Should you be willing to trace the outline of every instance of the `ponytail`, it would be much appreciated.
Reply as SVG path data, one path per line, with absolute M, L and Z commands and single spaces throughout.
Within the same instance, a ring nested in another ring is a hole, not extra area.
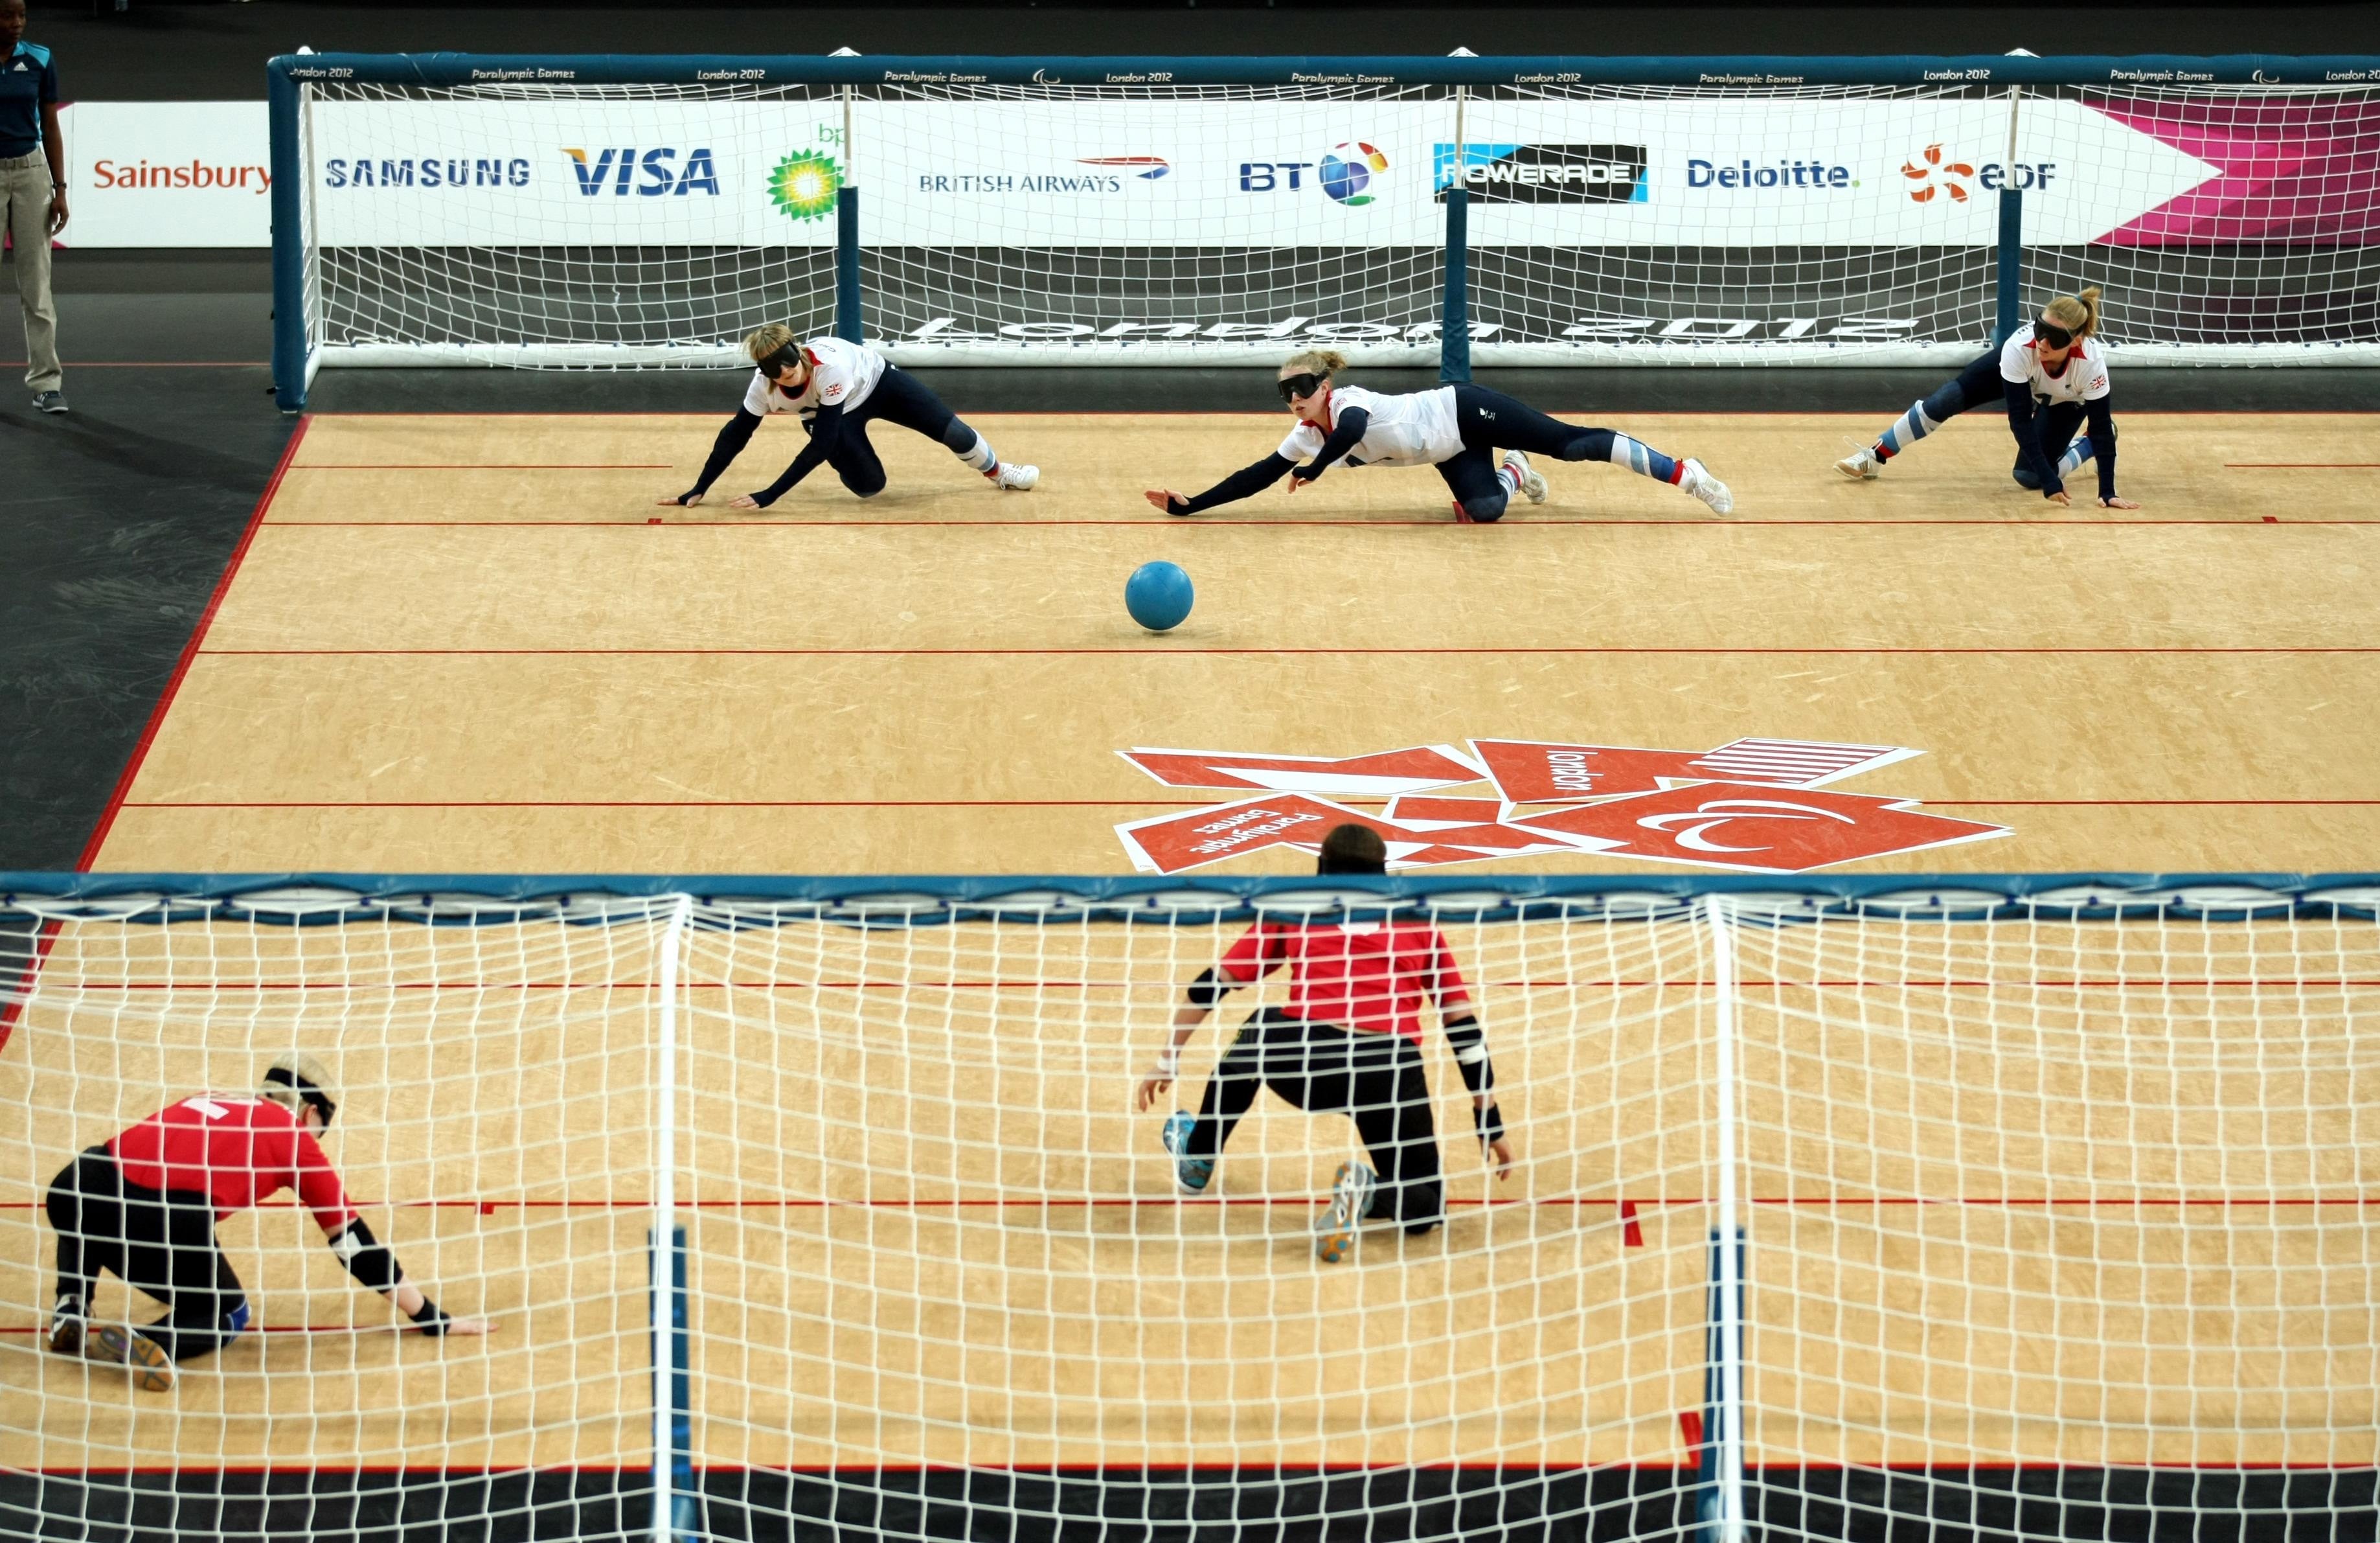
M 2083 288 L 2078 295 L 2058 297 L 2043 308 L 2043 315 L 2072 333 L 2078 340 L 2094 335 L 2100 316 L 2102 290 L 2098 286 Z
M 1309 372 L 1325 376 L 1335 376 L 1344 372 L 1349 368 L 1349 361 L 1342 353 L 1329 349 L 1314 349 L 1293 355 L 1281 368 L 1295 372 Z

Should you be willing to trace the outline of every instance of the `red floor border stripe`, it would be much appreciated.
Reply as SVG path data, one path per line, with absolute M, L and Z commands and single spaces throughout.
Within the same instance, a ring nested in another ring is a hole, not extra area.
M 266 513 L 313 419 L 302 415 L 289 438 L 249 518 L 131 753 L 103 813 L 77 860 L 76 871 L 90 871 L 131 790 L 180 687 L 193 663 L 202 650 L 203 640 L 263 520 Z
M 201 651 L 221 657 L 676 657 L 832 658 L 1135 656 L 1156 654 L 1196 656 L 1674 656 L 1701 657 L 1901 656 L 2242 655 L 2380 654 L 2380 645 L 2229 646 L 2155 645 L 1961 647 L 1889 646 L 1862 647 L 1549 645 L 1379 646 L 1178 646 L 1155 642 L 1104 647 L 428 648 L 215 649 Z

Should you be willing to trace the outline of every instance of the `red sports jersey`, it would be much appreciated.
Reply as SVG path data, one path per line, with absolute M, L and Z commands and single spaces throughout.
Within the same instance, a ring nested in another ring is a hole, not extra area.
M 283 1104 L 251 1096 L 200 1095 L 174 1104 L 115 1136 L 106 1146 L 127 1180 L 155 1190 L 201 1191 L 212 1197 L 220 1220 L 285 1188 L 295 1188 L 326 1234 L 334 1233 L 357 1218 L 337 1174 L 311 1132 Z
M 1301 1017 L 1360 1031 L 1399 1033 L 1418 1044 L 1422 1038 L 1418 1009 L 1425 997 L 1434 1000 L 1442 1015 L 1469 1003 L 1465 986 L 1443 937 L 1434 926 L 1414 922 L 1284 923 L 1263 919 L 1231 947 L 1219 966 L 1219 976 L 1239 985 L 1252 982 L 1284 962 L 1292 966 L 1290 1012 Z

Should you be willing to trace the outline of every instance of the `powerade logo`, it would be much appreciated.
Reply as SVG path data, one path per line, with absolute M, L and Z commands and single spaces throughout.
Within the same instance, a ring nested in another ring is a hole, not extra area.
M 680 165 L 681 151 L 672 147 L 638 150 L 634 147 L 602 148 L 593 152 L 580 147 L 562 147 L 562 152 L 572 163 L 580 194 L 592 198 L 607 191 L 624 198 L 633 189 L 639 197 L 685 196 L 699 191 L 716 197 L 721 192 L 711 149 L 698 147 L 686 152 Z
M 1473 203 L 1639 203 L 1649 201 L 1648 155 L 1645 146 L 1615 144 L 1463 144 L 1460 180 Z M 1433 196 L 1441 204 L 1457 179 L 1453 144 L 1433 146 Z
M 1241 163 L 1238 168 L 1238 188 L 1243 192 L 1300 191 L 1308 187 L 1318 188 L 1332 200 L 1347 207 L 1363 207 L 1379 197 L 1379 180 L 1390 164 L 1385 154 L 1368 141 L 1342 141 L 1315 161 Z
M 333 188 L 491 188 L 528 187 L 531 177 L 530 163 L 525 158 L 455 157 L 358 158 L 331 158 L 323 164 L 324 186 Z

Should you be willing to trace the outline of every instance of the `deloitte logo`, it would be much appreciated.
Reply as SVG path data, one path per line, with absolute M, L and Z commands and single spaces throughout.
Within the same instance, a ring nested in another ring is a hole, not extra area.
M 1339 144 L 1322 157 L 1318 168 L 1319 180 L 1326 194 L 1338 202 L 1353 207 L 1373 202 L 1374 195 L 1366 190 L 1374 177 L 1387 171 L 1389 164 L 1384 154 L 1369 143 L 1356 141 Z
M 831 155 L 807 149 L 792 152 L 779 161 L 769 175 L 768 185 L 771 203 L 787 217 L 801 222 L 823 217 L 834 211 L 842 183 L 839 168 Z

